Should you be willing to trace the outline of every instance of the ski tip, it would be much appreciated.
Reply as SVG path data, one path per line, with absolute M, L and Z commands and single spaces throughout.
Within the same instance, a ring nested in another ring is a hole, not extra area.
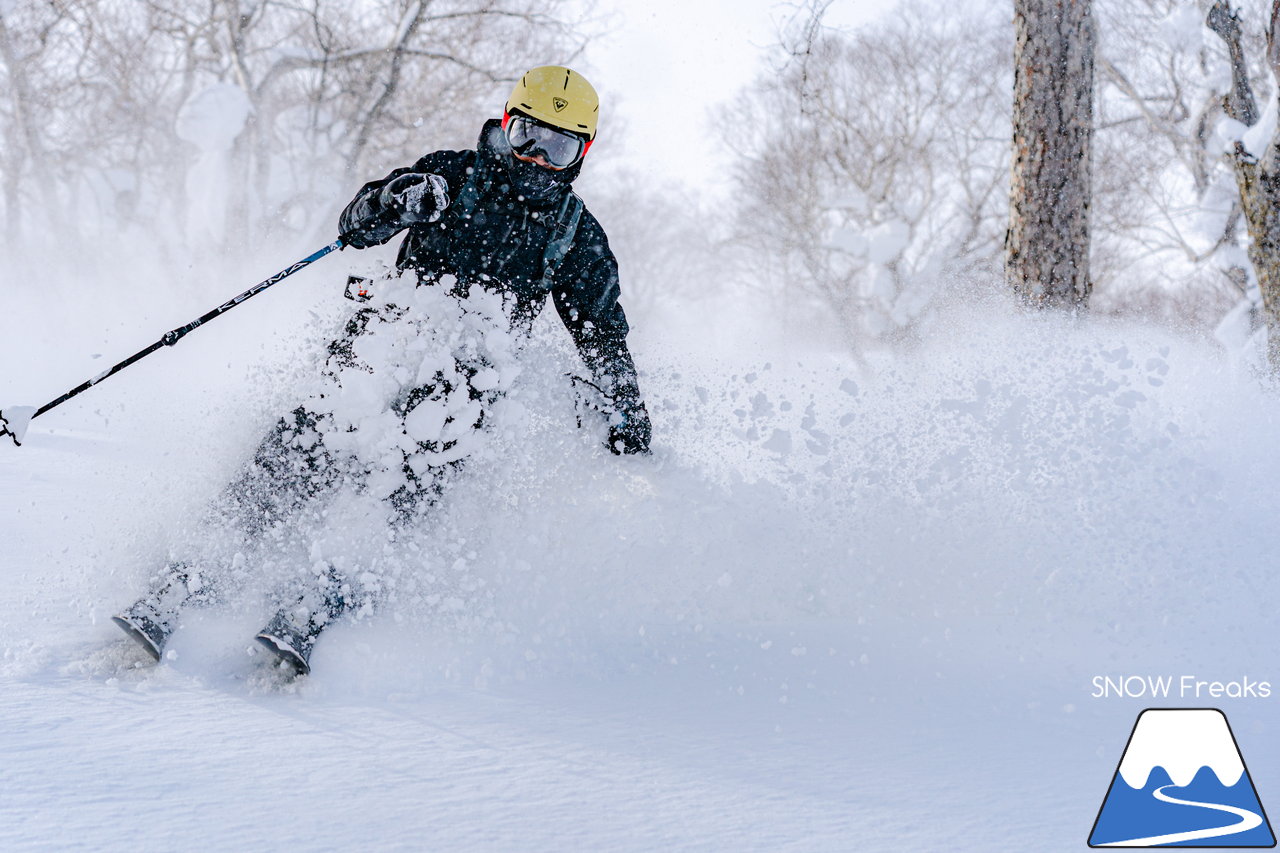
M 152 657 L 158 662 L 161 658 L 161 650 L 150 637 L 127 617 L 121 616 L 112 616 L 112 621 L 118 626 L 132 639 L 139 645 Z
M 277 663 L 283 663 L 292 668 L 296 676 L 308 675 L 310 671 L 308 661 L 290 645 L 276 637 L 265 633 L 260 633 L 254 638 L 276 658 Z

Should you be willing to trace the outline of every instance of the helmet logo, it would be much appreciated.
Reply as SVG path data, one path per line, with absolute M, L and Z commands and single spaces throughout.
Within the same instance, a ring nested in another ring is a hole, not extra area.
M 552 99 L 554 108 L 557 113 L 561 112 L 568 106 L 568 102 L 564 98 L 556 97 Z

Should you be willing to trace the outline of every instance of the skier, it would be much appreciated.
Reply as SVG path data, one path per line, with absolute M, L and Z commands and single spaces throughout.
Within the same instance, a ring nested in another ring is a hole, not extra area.
M 616 454 L 648 454 L 651 428 L 626 340 L 628 325 L 620 304 L 617 264 L 602 228 L 571 189 L 598 129 L 598 94 L 582 76 L 563 66 L 543 66 L 527 71 L 513 88 L 500 120 L 486 121 L 475 150 L 437 151 L 362 187 L 341 215 L 340 227 L 348 245 L 360 249 L 385 243 L 404 230 L 396 267 L 417 277 L 418 287 L 442 290 L 461 303 L 480 295 L 501 299 L 507 331 L 525 337 L 549 295 L 604 400 L 609 423 L 608 448 Z M 366 483 L 368 471 L 330 447 L 355 429 L 327 407 L 321 393 L 283 418 L 260 445 L 251 464 L 218 501 L 249 541 L 287 522 L 300 507 L 346 483 Z M 400 523 L 410 523 L 439 497 L 445 476 L 465 455 L 465 434 L 481 431 L 502 384 L 476 377 L 490 373 L 485 354 L 477 353 L 398 395 L 388 411 L 403 439 L 398 486 L 384 497 Z M 256 638 L 266 649 L 300 673 L 308 673 L 310 652 L 322 629 L 350 607 L 351 583 L 331 565 L 324 565 L 310 585 L 294 594 Z M 158 661 L 182 607 L 215 599 L 218 592 L 187 562 L 174 561 L 153 581 L 150 593 L 113 619 Z M 404 308 L 389 304 L 356 312 L 342 337 L 330 344 L 326 373 L 336 387 L 375 371 L 357 352 L 361 340 L 403 322 Z M 453 428 L 424 435 L 414 427 L 413 412 L 433 405 L 448 413 L 437 418 Z

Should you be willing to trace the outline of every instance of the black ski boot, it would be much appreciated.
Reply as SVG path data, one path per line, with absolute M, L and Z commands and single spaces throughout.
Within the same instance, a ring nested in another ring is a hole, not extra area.
M 329 566 L 324 574 L 319 577 L 317 588 L 305 592 L 292 605 L 282 608 L 254 638 L 281 662 L 291 667 L 296 675 L 305 675 L 310 673 L 309 657 L 322 631 L 347 610 L 348 606 L 343 594 L 344 583 L 333 567 Z
M 165 644 L 177 625 L 177 617 L 181 608 L 197 594 L 192 588 L 189 567 L 183 563 L 171 563 L 153 580 L 151 592 L 118 615 L 112 616 L 112 620 L 158 662 L 161 658 Z

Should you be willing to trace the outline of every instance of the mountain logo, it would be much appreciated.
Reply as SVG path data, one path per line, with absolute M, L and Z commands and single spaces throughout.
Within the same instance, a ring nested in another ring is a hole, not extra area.
M 1139 715 L 1087 843 L 1094 848 L 1129 847 L 1275 848 L 1276 840 L 1225 715 L 1218 709 L 1146 709 Z

